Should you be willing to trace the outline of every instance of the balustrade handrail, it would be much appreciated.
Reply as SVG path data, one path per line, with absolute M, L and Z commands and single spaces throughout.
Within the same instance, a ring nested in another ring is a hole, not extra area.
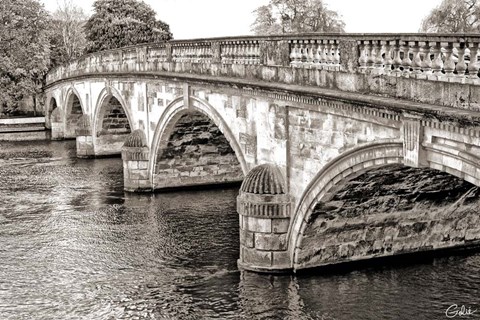
M 81 74 L 82 70 L 88 73 L 102 72 L 97 67 L 99 58 L 106 62 L 119 64 L 128 63 L 148 63 L 152 61 L 167 62 L 176 62 L 238 64 L 248 64 L 286 66 L 301 68 L 314 68 L 332 71 L 342 71 L 342 52 L 341 43 L 349 42 L 355 46 L 358 56 L 353 64 L 356 71 L 366 73 L 370 72 L 395 76 L 419 77 L 431 80 L 450 81 L 454 78 L 479 85 L 478 73 L 479 65 L 476 59 L 471 59 L 472 55 L 478 56 L 480 40 L 480 34 L 464 33 L 451 34 L 443 33 L 302 33 L 297 34 L 225 37 L 173 40 L 155 43 L 141 44 L 86 54 L 71 62 L 52 69 L 47 76 L 47 85 L 59 80 L 63 77 Z M 282 61 L 265 59 L 264 44 L 270 42 L 277 46 L 279 51 L 283 50 Z M 112 71 L 132 71 L 119 68 Z M 288 61 L 284 61 L 286 56 L 290 57 Z

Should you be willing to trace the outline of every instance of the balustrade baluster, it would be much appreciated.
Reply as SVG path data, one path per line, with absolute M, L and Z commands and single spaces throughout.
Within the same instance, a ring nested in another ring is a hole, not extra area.
M 465 73 L 467 69 L 467 66 L 465 62 L 465 43 L 463 42 L 458 44 L 457 43 L 458 60 L 456 65 L 457 77 L 460 78 L 465 78 Z
M 232 64 L 236 64 L 238 63 L 237 58 L 238 60 L 238 54 L 239 46 L 237 42 L 232 42 L 231 45 L 231 62 Z
M 225 43 L 221 43 L 223 44 L 220 44 L 220 59 L 222 62 L 222 64 L 226 64 L 227 62 L 227 45 Z
M 233 43 L 229 42 L 226 46 L 226 63 L 229 64 L 233 64 Z
M 237 42 L 235 58 L 236 63 L 239 64 L 244 64 L 244 47 L 243 43 L 239 41 L 240 42 Z
M 319 45 L 318 41 L 314 41 L 313 45 L 312 43 L 313 51 L 313 56 L 314 56 L 313 60 L 314 66 L 318 68 L 320 65 L 321 56 L 319 52 L 320 48 L 320 43 Z
M 359 68 L 361 72 L 365 72 L 365 71 L 367 67 L 366 45 L 364 41 L 362 41 L 364 40 L 360 41 L 359 46 L 360 56 L 358 61 L 359 65 Z
M 297 44 L 295 40 L 292 45 L 292 43 L 290 43 L 290 65 L 294 67 L 296 66 L 297 61 L 296 59 L 297 55 L 296 50 L 297 52 Z
M 453 56 L 453 43 L 449 42 L 444 46 L 445 54 L 445 58 L 444 67 L 445 75 L 449 78 L 450 78 L 454 76 L 455 64 Z
M 311 41 L 306 41 L 306 67 L 311 68 L 314 62 L 313 44 L 313 40 Z
M 303 41 L 301 41 L 300 44 L 300 52 L 301 56 L 300 61 L 300 66 L 304 65 L 307 61 L 307 54 L 305 45 Z
M 380 41 L 374 41 L 372 42 L 373 48 L 374 53 L 375 51 L 374 58 L 374 68 L 376 73 L 382 74 L 384 71 L 383 66 L 384 68 L 384 59 L 382 56 L 382 46 Z
M 421 47 L 421 51 L 423 54 L 423 59 L 422 64 L 421 66 L 424 74 L 428 76 L 432 74 L 432 66 L 431 51 L 430 53 L 431 48 L 429 42 L 424 42 Z
M 393 64 L 394 68 L 394 73 L 398 76 L 400 76 L 402 73 L 401 66 L 402 68 L 401 50 L 401 46 L 400 41 L 396 40 L 393 48 L 394 54 Z
M 408 42 L 405 42 L 403 46 L 402 47 L 404 55 L 402 62 L 403 71 L 403 75 L 405 76 L 409 76 L 410 74 L 410 68 L 412 64 L 412 61 L 410 57 L 410 47 Z
M 248 64 L 254 64 L 254 59 L 253 55 L 252 50 L 253 45 L 251 41 L 249 43 L 248 41 L 247 48 L 247 58 Z
M 319 47 L 320 45 L 320 60 L 322 68 L 323 68 L 327 65 L 327 61 L 326 44 L 327 40 L 320 40 Z
M 367 54 L 367 61 L 366 63 L 367 69 L 373 69 L 374 65 L 374 50 L 373 46 L 372 41 L 368 41 L 365 46 Z
M 434 58 L 432 64 L 432 71 L 434 75 L 440 76 L 442 75 L 443 63 L 441 49 L 441 43 L 439 42 L 435 42 L 434 46 L 432 48 L 432 52 L 434 56 Z
M 327 40 L 326 47 L 326 62 L 329 66 L 333 64 L 332 46 L 331 41 L 329 40 Z
M 468 78 L 470 79 L 474 79 L 474 80 L 478 79 L 478 73 L 480 65 L 478 63 L 477 57 L 479 49 L 478 44 L 479 43 L 469 43 L 470 57 L 470 62 L 468 66 L 468 71 L 469 73 Z
M 383 44 L 385 48 L 384 67 L 384 73 L 388 75 L 391 74 L 393 61 L 392 56 L 392 48 L 390 42 L 391 41 L 382 41 L 381 44 Z
M 333 64 L 336 66 L 340 66 L 340 55 L 338 41 L 334 41 L 333 44 Z
M 255 65 L 260 63 L 260 50 L 259 43 L 256 41 L 255 40 L 253 46 L 252 50 L 253 60 L 253 64 L 255 64 Z
M 412 68 L 412 74 L 421 74 L 422 70 L 421 71 L 422 61 L 420 55 L 420 48 L 418 40 L 413 42 L 409 42 L 409 44 L 412 48 L 413 55 Z

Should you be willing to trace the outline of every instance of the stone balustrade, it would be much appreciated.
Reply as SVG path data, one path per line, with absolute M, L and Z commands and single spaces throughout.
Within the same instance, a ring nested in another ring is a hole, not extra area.
M 253 65 L 314 69 L 336 72 L 375 74 L 388 76 L 421 79 L 431 81 L 455 82 L 480 85 L 479 72 L 480 65 L 477 60 L 480 40 L 480 35 L 458 34 L 304 34 L 279 36 L 220 38 L 189 40 L 177 40 L 167 42 L 134 46 L 88 54 L 71 63 L 52 70 L 47 76 L 47 84 L 69 77 L 102 72 L 157 71 L 173 71 L 162 65 L 166 63 L 186 64 Z M 185 73 L 186 67 L 178 69 Z
M 431 37 L 423 36 L 417 38 L 409 37 L 390 39 L 358 40 L 360 56 L 358 60 L 359 69 L 362 73 L 370 71 L 374 73 L 431 80 L 478 84 L 478 73 L 479 69 L 478 56 L 480 37 Z

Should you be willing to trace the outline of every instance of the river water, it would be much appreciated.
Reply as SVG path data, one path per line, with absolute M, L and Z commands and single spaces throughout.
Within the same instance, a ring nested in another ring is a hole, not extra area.
M 451 304 L 480 309 L 480 252 L 344 270 L 295 275 L 273 276 L 237 271 L 236 260 L 239 254 L 238 217 L 234 206 L 238 187 L 201 191 L 183 191 L 142 195 L 123 193 L 122 159 L 79 160 L 75 158 L 75 142 L 34 141 L 30 142 L 0 142 L 0 319 L 275 319 L 446 319 L 445 312 Z M 480 311 L 470 316 L 456 316 L 462 319 L 480 318 Z

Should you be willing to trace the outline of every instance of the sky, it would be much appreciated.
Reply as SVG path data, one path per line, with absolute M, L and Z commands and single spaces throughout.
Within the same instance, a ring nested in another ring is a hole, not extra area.
M 269 2 L 268 0 L 145 0 L 157 13 L 157 18 L 169 24 L 175 39 L 185 39 L 248 35 L 251 34 L 250 27 L 254 20 L 253 12 L 256 8 Z M 411 33 L 418 32 L 422 19 L 435 7 L 440 4 L 442 0 L 324 0 L 328 7 L 338 12 L 346 23 L 346 32 L 353 33 Z M 82 7 L 89 15 L 93 13 L 92 5 L 95 0 L 73 0 L 73 2 Z M 57 0 L 39 0 L 44 3 L 47 10 L 54 11 L 57 6 Z

